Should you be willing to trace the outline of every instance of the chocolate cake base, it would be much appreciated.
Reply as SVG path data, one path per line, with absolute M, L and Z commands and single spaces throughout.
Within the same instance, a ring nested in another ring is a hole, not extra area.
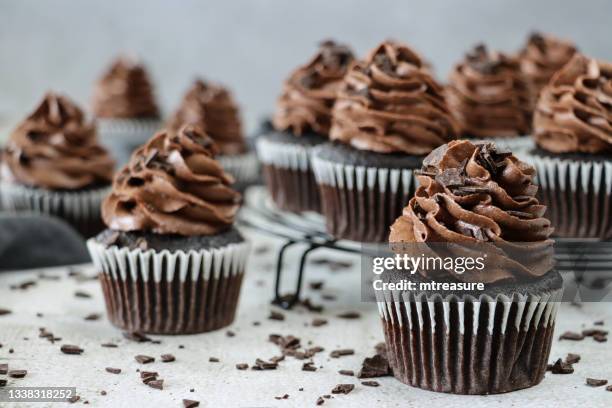
M 326 220 L 326 231 L 337 239 L 346 239 L 362 242 L 385 242 L 388 237 L 390 225 L 394 222 L 415 192 L 416 184 L 412 171 L 421 167 L 423 157 L 392 154 L 388 155 L 358 150 L 341 144 L 327 143 L 313 149 L 313 167 L 320 191 L 322 212 Z
M 562 280 L 557 272 L 550 272 L 528 290 L 524 287 L 513 290 L 511 286 L 504 288 L 507 298 L 497 296 L 477 297 L 469 295 L 444 298 L 427 293 L 411 295 L 404 301 L 394 302 L 389 298 L 379 303 L 389 360 L 394 376 L 403 383 L 431 391 L 459 394 L 475 394 L 479 395 L 503 393 L 534 386 L 542 380 L 545 374 L 554 331 L 555 316 L 562 292 Z M 517 298 L 518 293 L 529 294 L 527 298 Z
M 321 208 L 319 190 L 316 183 L 314 175 L 310 170 L 306 171 L 283 168 L 270 165 L 263 165 L 264 177 L 269 192 L 276 206 L 282 210 L 297 213 L 308 211 L 320 212 Z

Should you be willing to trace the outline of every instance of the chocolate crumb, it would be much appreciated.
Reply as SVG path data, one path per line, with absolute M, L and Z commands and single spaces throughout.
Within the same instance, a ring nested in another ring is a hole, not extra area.
M 4 363 L 2 364 L 0 364 L 0 375 L 6 375 L 8 372 L 8 364 Z
M 597 329 L 586 329 L 588 330 L 583 330 L 582 333 L 585 337 L 603 336 L 607 336 L 608 335 L 608 331 L 607 330 Z
M 342 356 L 352 355 L 354 354 L 354 350 L 352 349 L 337 349 L 339 350 L 334 350 L 330 353 L 330 357 L 334 358 L 338 358 Z
M 597 334 L 593 335 L 593 340 L 597 341 L 598 342 L 607 342 L 607 336 L 600 334 Z
M 243 363 L 238 363 L 240 364 L 236 364 L 236 368 L 239 370 L 247 370 L 249 366 L 247 365 L 249 364 Z
M 282 395 L 284 396 L 276 396 L 275 399 L 279 400 L 284 399 L 288 399 L 289 397 L 289 395 L 287 394 Z
M 218 358 L 214 357 L 210 357 L 209 360 L 209 362 L 217 363 L 221 361 Z
M 272 320 L 283 321 L 285 320 L 285 316 L 281 313 L 276 311 L 270 311 L 270 315 L 269 315 L 268 319 Z
M 593 324 L 597 326 L 602 326 L 604 325 L 604 321 L 602 320 L 597 320 L 599 321 L 595 321 Z
M 191 400 L 187 399 L 183 399 L 183 404 L 184 408 L 195 408 L 199 407 L 200 403 L 199 401 Z
M 87 315 L 84 319 L 84 320 L 89 321 L 95 321 L 100 319 L 101 315 L 98 313 L 94 313 Z
M 234 337 L 235 335 L 236 334 L 232 331 L 228 330 L 226 333 L 226 336 L 229 337 Z
M 165 363 L 173 362 L 177 359 L 174 358 L 176 357 L 171 354 L 165 354 L 161 355 L 161 361 Z
M 381 354 L 377 354 L 372 357 L 364 359 L 361 369 L 357 375 L 358 378 L 372 378 L 386 376 L 391 375 L 389 363 L 386 357 Z
M 313 362 L 305 362 L 307 363 L 303 363 L 302 370 L 303 371 L 308 371 L 313 372 L 317 370 L 317 368 L 315 367 Z
M 574 364 L 579 362 L 581 358 L 581 356 L 577 354 L 572 353 L 568 353 L 565 359 L 565 363 L 570 364 Z
M 608 391 L 612 392 L 612 385 L 608 385 L 606 388 L 606 391 Z
M 318 397 L 316 403 L 317 406 L 323 405 L 325 401 L 323 398 L 324 397 Z
M 381 386 L 379 385 L 381 384 L 376 381 L 364 381 L 360 383 L 363 384 L 361 385 L 372 387 L 376 387 Z
M 547 366 L 547 371 L 551 371 L 552 374 L 572 374 L 574 371 L 572 365 L 565 362 L 561 359 L 559 358 L 554 364 L 550 365 Z
M 108 393 L 104 390 L 103 390 L 99 393 L 103 396 L 106 396 L 107 394 Z
M 148 386 L 155 389 L 162 390 L 163 390 L 163 384 L 164 380 L 160 379 L 161 380 L 154 380 L 147 383 Z
M 103 343 L 102 342 L 101 347 L 108 348 L 116 348 L 119 346 L 113 343 Z
M 607 384 L 609 382 L 605 379 L 602 379 L 586 378 L 586 384 L 593 387 L 599 387 Z
M 26 377 L 27 373 L 27 370 L 11 370 L 7 373 L 10 378 L 14 378 L 19 379 Z
M 313 319 L 312 323 L 311 323 L 313 327 L 319 327 L 327 324 L 329 322 L 325 319 L 321 318 L 317 318 Z
M 74 293 L 75 297 L 80 298 L 90 298 L 92 297 L 91 294 L 88 293 L 84 291 L 77 291 Z
M 559 340 L 566 340 L 579 341 L 583 340 L 585 336 L 583 334 L 575 332 L 567 331 L 562 334 L 559 338 Z
M 123 371 L 119 368 L 107 367 L 105 368 L 106 372 L 113 374 L 119 374 Z
M 345 370 L 343 369 L 338 371 L 339 374 L 349 376 L 354 376 L 354 371 L 352 370 Z
M 309 285 L 312 290 L 320 290 L 323 288 L 324 282 L 322 281 L 311 281 Z
M 338 318 L 349 319 L 356 319 L 360 318 L 360 313 L 352 311 L 347 312 L 337 315 Z
M 71 345 L 65 344 L 67 345 L 62 345 L 60 349 L 62 353 L 70 355 L 79 355 L 83 353 L 84 351 L 83 349 L 76 345 Z
M 123 332 L 123 334 L 124 338 L 140 343 L 147 342 L 151 342 L 151 338 L 150 338 L 144 334 L 139 332 Z
M 12 311 L 8 309 L 4 309 L 0 308 L 0 316 L 7 315 L 12 313 Z
M 136 361 L 141 364 L 146 364 L 151 363 L 155 361 L 155 358 L 145 355 L 136 355 L 135 358 Z
M 68 399 L 68 402 L 72 404 L 78 402 L 80 400 L 80 396 L 76 395 L 73 396 Z
M 354 389 L 355 385 L 353 384 L 338 384 L 332 389 L 331 393 L 334 394 L 347 394 L 351 392 Z
M 7 380 L 5 379 L 0 379 L 0 387 L 5 387 L 7 384 Z
M 255 363 L 256 364 L 252 366 L 252 370 L 273 370 L 277 368 L 278 367 L 278 363 L 274 362 L 268 362 L 261 359 L 257 358 Z

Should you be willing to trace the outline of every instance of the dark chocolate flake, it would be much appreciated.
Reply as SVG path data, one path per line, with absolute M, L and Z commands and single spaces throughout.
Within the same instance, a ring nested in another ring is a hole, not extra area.
M 135 358 L 136 361 L 141 364 L 146 364 L 151 363 L 155 361 L 155 358 L 150 356 L 144 355 L 136 355 Z
M 361 317 L 360 313 L 352 311 L 348 311 L 350 312 L 345 312 L 337 315 L 338 318 L 347 319 L 357 319 Z
M 101 317 L 102 316 L 98 313 L 94 313 L 87 315 L 84 319 L 87 321 L 96 321 L 100 319 Z
M 269 317 L 267 317 L 271 320 L 284 321 L 285 317 L 282 313 L 275 311 L 271 311 Z
M 164 380 L 162 379 L 158 379 L 160 380 L 154 380 L 147 383 L 148 386 L 155 389 L 162 390 L 163 390 L 163 384 Z
M 161 361 L 165 363 L 173 362 L 176 360 L 174 355 L 170 354 L 165 354 L 161 355 Z
M 73 345 L 65 344 L 66 345 L 62 345 L 60 349 L 62 353 L 70 355 L 79 355 L 83 353 L 85 351 L 77 345 Z
M 338 384 L 332 389 L 331 393 L 334 394 L 348 394 L 355 388 L 355 384 Z
M 608 380 L 604 379 L 598 379 L 590 378 L 586 378 L 586 384 L 593 387 L 598 387 L 606 385 L 608 382 Z
M 363 384 L 361 385 L 372 387 L 376 387 L 381 386 L 379 385 L 381 384 L 376 381 L 364 381 L 360 383 Z
M 553 375 L 554 374 L 572 374 L 574 371 L 572 365 L 565 362 L 561 359 L 559 358 L 554 364 L 550 365 L 547 366 L 547 371 L 551 371 Z
M 2 316 L 7 315 L 12 313 L 12 311 L 8 309 L 6 309 L 0 308 L 0 316 Z
M 559 340 L 565 340 L 578 341 L 583 340 L 585 336 L 583 334 L 575 332 L 569 331 L 565 331 L 559 338 Z
M 84 291 L 77 291 L 74 293 L 75 297 L 80 298 L 85 298 L 87 299 L 92 297 L 91 294 L 88 293 Z
M 195 400 L 183 399 L 183 407 L 186 408 L 195 408 L 199 407 L 200 403 L 200 402 Z
M 120 368 L 107 367 L 106 366 L 105 371 L 112 374 L 120 374 L 122 370 Z
M 14 378 L 19 379 L 26 377 L 27 373 L 27 370 L 11 370 L 7 373 L 10 378 Z
M 247 370 L 249 366 L 248 364 L 244 363 L 239 363 L 235 365 L 238 370 Z
M 210 357 L 209 360 L 209 362 L 216 363 L 220 362 L 219 358 L 214 357 Z
M 349 376 L 354 376 L 354 371 L 352 370 L 346 370 L 342 369 L 338 371 L 339 374 Z
M 325 319 L 321 318 L 317 318 L 313 319 L 312 323 L 311 323 L 313 327 L 319 327 L 327 324 L 329 322 Z
M 79 401 L 80 400 L 80 396 L 76 395 L 75 395 L 71 397 L 70 397 L 67 401 L 72 404 L 73 404 Z
M 334 358 L 338 358 L 342 356 L 352 355 L 354 354 L 354 350 L 352 349 L 337 349 L 339 350 L 334 350 L 330 353 L 330 357 Z
M 565 359 L 565 363 L 570 364 L 574 364 L 579 362 L 581 358 L 581 356 L 577 354 L 572 353 L 568 353 Z
M 307 363 L 303 363 L 302 370 L 303 371 L 308 371 L 313 372 L 317 370 L 317 368 L 315 367 L 313 362 L 305 362 Z
M 7 380 L 5 379 L 0 379 L 0 387 L 5 387 L 7 384 Z

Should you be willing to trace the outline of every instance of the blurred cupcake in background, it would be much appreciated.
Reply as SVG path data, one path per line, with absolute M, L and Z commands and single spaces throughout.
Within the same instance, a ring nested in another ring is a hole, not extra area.
M 321 194 L 322 210 L 325 217 L 328 232 L 336 238 L 365 242 L 383 242 L 388 238 L 389 227 L 415 192 L 416 184 L 413 171 L 421 167 L 423 157 L 437 147 L 457 137 L 457 125 L 447 106 L 442 88 L 435 80 L 418 55 L 404 44 L 388 41 L 373 49 L 364 61 L 359 61 L 352 65 L 343 82 L 334 107 L 330 138 L 333 142 L 323 144 L 312 150 L 313 166 Z
M 484 45 L 478 45 L 466 55 L 464 60 L 457 64 L 451 73 L 446 91 L 449 105 L 461 128 L 461 135 L 466 138 L 494 140 L 497 145 L 507 147 L 513 150 L 519 150 L 531 147 L 533 143 L 529 137 L 531 126 L 533 99 L 528 81 L 522 71 L 519 59 L 496 51 L 491 51 Z
M 548 207 L 549 215 L 558 236 L 570 238 L 597 238 L 605 240 L 612 239 L 612 64 L 600 62 L 577 54 L 559 71 L 555 74 L 548 85 L 541 92 L 534 115 L 534 137 L 537 147 L 529 152 L 529 161 L 535 164 L 538 171 L 538 180 L 541 187 L 541 199 Z
M 103 229 L 100 215 L 100 207 L 102 200 L 109 190 L 113 174 L 114 162 L 106 150 L 98 144 L 94 124 L 86 121 L 84 113 L 67 97 L 52 93 L 48 93 L 38 107 L 14 130 L 2 152 L 1 176 L 0 187 L 2 200 L 6 209 L 36 212 L 59 217 L 68 222 L 86 237 L 93 235 Z
M 320 211 L 320 201 L 319 194 L 311 167 L 310 152 L 313 147 L 328 140 L 328 136 L 331 125 L 332 108 L 342 80 L 353 59 L 353 53 L 347 46 L 330 41 L 321 42 L 318 52 L 308 63 L 297 68 L 285 82 L 272 122 L 274 130 L 259 136 L 256 142 L 257 151 L 264 168 L 264 177 L 273 200 L 280 209 L 293 212 Z
M 156 100 L 152 83 L 144 66 L 132 58 L 122 57 L 116 59 L 95 85 L 92 100 L 92 109 L 97 123 L 100 140 L 111 149 L 121 164 L 126 162 L 133 150 L 147 141 L 151 134 L 155 133 L 161 126 L 161 116 Z
M 259 180 L 259 167 L 256 154 L 250 150 L 244 135 L 238 106 L 229 90 L 220 85 L 197 79 L 183 98 L 179 107 L 170 120 L 168 127 L 176 131 L 186 124 L 194 124 L 202 128 L 213 140 L 220 150 L 217 158 L 225 170 L 236 179 L 236 189 L 241 190 Z
M 540 92 L 548 83 L 554 74 L 559 70 L 573 57 L 577 50 L 574 44 L 568 41 L 556 38 L 550 35 L 534 32 L 529 37 L 527 42 L 519 54 L 520 64 L 521 70 L 525 76 L 531 89 L 532 105 L 534 107 Z
M 241 195 L 230 187 L 233 181 L 214 157 L 217 149 L 213 141 L 197 126 L 187 125 L 176 131 L 161 131 L 133 154 L 129 163 L 115 176 L 112 192 L 103 203 L 103 219 L 109 228 L 87 242 L 94 264 L 101 270 L 100 278 L 110 321 L 122 330 L 164 334 L 188 334 L 214 330 L 231 324 L 234 319 L 249 250 L 249 245 L 233 225 L 241 202 Z

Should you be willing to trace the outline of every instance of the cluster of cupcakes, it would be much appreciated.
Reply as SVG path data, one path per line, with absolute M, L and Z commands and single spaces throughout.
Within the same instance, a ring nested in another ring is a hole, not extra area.
M 366 242 L 385 242 L 390 226 L 415 192 L 417 185 L 414 170 L 419 169 L 425 155 L 437 147 L 455 139 L 467 139 L 475 142 L 494 141 L 498 146 L 508 148 L 537 167 L 539 174 L 537 181 L 542 187 L 538 197 L 547 207 L 558 237 L 612 239 L 612 223 L 610 216 L 612 131 L 611 116 L 610 65 L 584 57 L 571 42 L 535 32 L 518 53 L 505 54 L 479 44 L 454 67 L 446 84 L 439 83 L 422 57 L 408 46 L 394 41 L 385 41 L 359 60 L 348 47 L 330 41 L 324 42 L 312 60 L 294 71 L 286 81 L 272 121 L 272 127 L 258 138 L 257 150 L 264 167 L 264 176 L 273 200 L 280 209 L 295 212 L 314 211 L 324 215 L 328 232 L 335 238 Z

